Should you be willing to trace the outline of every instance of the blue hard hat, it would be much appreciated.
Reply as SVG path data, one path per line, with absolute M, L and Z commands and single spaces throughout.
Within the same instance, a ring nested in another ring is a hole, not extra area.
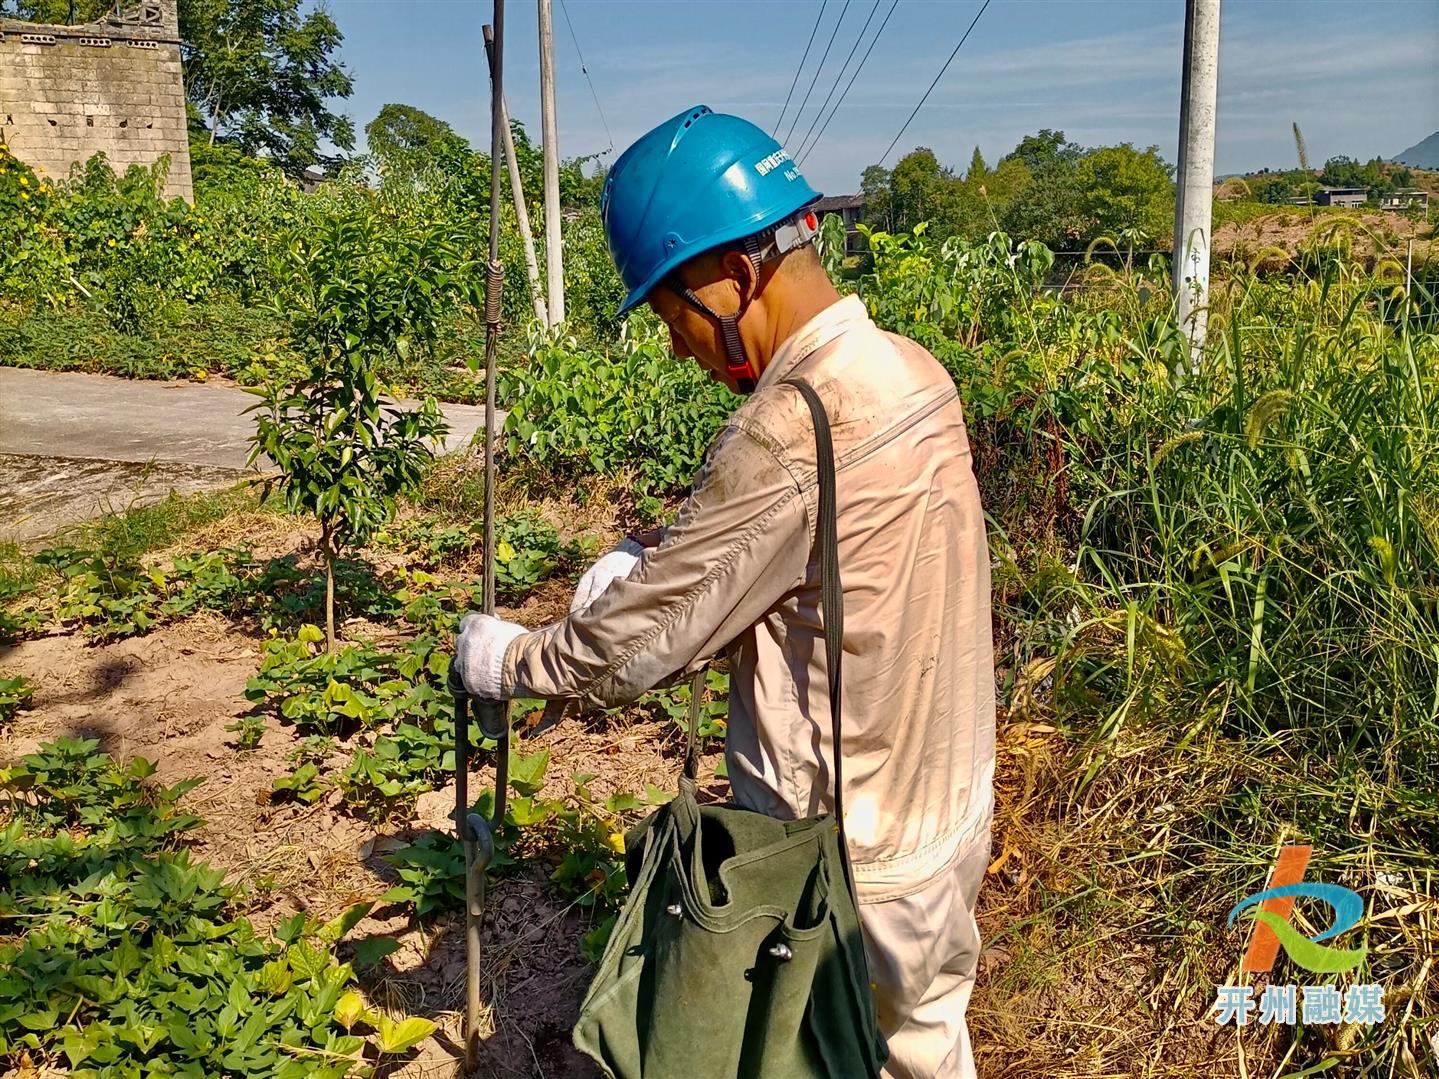
M 618 312 L 622 315 L 644 300 L 651 289 L 676 267 L 707 250 L 757 233 L 780 223 L 821 196 L 801 176 L 788 153 L 766 132 L 742 118 L 716 113 L 702 104 L 677 115 L 641 137 L 615 162 L 606 179 L 601 200 L 601 212 L 608 246 L 628 293 Z

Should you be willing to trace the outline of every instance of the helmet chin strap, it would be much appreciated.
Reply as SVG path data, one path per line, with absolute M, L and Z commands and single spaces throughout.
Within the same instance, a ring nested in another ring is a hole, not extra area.
M 747 354 L 739 331 L 738 322 L 748 308 L 752 298 L 742 298 L 739 309 L 732 315 L 720 315 L 705 303 L 673 273 L 670 278 L 671 288 L 687 302 L 719 323 L 726 355 L 726 369 L 741 393 L 748 394 L 754 391 L 759 375 Z M 757 280 L 764 263 L 812 242 L 818 228 L 818 219 L 812 210 L 804 210 L 773 228 L 743 238 L 744 253 L 750 262 Z
M 726 370 L 742 394 L 752 393 L 758 380 L 758 373 L 748 357 L 739 331 L 738 322 L 748 307 L 748 300 L 743 300 L 738 311 L 732 315 L 721 315 L 708 306 L 689 287 L 681 285 L 676 279 L 675 285 L 680 285 L 676 290 L 689 304 L 717 321 L 720 325 L 726 356 Z

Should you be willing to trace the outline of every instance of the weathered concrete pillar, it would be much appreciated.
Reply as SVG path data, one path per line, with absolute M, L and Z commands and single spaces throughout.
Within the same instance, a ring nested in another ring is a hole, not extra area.
M 0 134 L 17 158 L 54 180 L 63 179 L 73 166 L 102 151 L 118 173 L 133 164 L 149 166 L 166 154 L 171 158 L 164 193 L 193 200 L 193 195 L 181 60 L 177 0 L 143 0 L 134 6 L 96 22 L 73 26 L 28 23 L 0 18 Z

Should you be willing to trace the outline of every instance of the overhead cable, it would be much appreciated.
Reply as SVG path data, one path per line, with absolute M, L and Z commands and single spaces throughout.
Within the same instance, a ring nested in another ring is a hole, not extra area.
M 827 116 L 823 121 L 808 149 L 804 150 L 800 163 L 811 154 L 818 145 L 833 118 L 843 104 L 856 80 L 885 29 L 900 0 L 893 0 L 875 35 L 871 40 L 858 65 L 852 73 L 842 92 Z
M 824 101 L 819 108 L 799 145 L 799 152 L 802 152 L 831 101 L 860 44 L 863 40 L 882 0 L 875 0 L 871 10 L 840 70 L 837 73 Z
M 916 106 L 877 163 L 881 166 L 929 97 L 930 94 L 943 76 L 992 0 L 985 0 L 954 49 Z
M 791 120 L 791 124 L 782 142 L 787 144 L 808 101 L 839 30 L 847 13 L 851 0 L 846 0 L 819 63 L 816 67 L 810 84 L 799 106 Z
M 792 83 L 781 112 L 772 130 L 772 136 L 777 136 L 778 128 L 782 124 L 794 91 L 808 56 L 818 29 L 821 23 L 828 0 L 822 0 L 819 12 L 811 32 L 799 65 L 796 70 Z
M 612 153 L 614 149 L 613 140 L 599 99 L 593 83 L 584 61 L 582 53 L 568 10 L 566 0 L 561 0 L 562 11 L 579 59 L 581 70 L 585 77 L 606 135 L 608 146 L 604 153 Z

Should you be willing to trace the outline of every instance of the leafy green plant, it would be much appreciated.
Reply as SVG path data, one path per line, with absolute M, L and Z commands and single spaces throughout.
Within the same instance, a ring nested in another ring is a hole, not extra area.
M 251 462 L 267 456 L 281 473 L 276 482 L 289 509 L 313 514 L 319 519 L 326 580 L 326 647 L 334 650 L 334 565 L 343 548 L 366 542 L 394 515 L 398 495 L 415 488 L 432 457 L 430 444 L 448 429 L 433 399 L 410 411 L 385 404 L 373 364 L 409 347 L 410 339 L 432 340 L 441 310 L 458 294 L 453 268 L 457 249 L 441 229 L 393 230 L 373 214 L 361 212 L 322 217 L 291 237 L 283 249 L 276 275 L 281 285 L 277 300 L 289 314 L 297 347 L 309 366 L 297 380 L 273 382 L 260 391 Z
M 727 732 L 729 681 L 728 673 L 711 668 L 706 671 L 704 699 L 701 703 L 697 733 L 701 740 L 724 738 Z M 689 682 L 645 694 L 636 702 L 636 706 L 656 711 L 666 717 L 683 731 L 688 729 L 691 690 Z
M 509 412 L 505 425 L 509 453 L 554 473 L 573 477 L 589 473 L 612 475 L 637 468 L 646 487 L 669 493 L 688 483 L 699 468 L 708 445 L 738 400 L 691 362 L 674 360 L 659 334 L 633 318 L 626 324 L 618 349 L 607 353 L 582 347 L 575 341 L 536 343 L 529 362 L 507 371 L 498 390 Z
M 291 798 L 310 805 L 319 800 L 327 791 L 328 785 L 319 779 L 319 767 L 313 763 L 304 763 L 292 773 L 286 776 L 278 777 L 272 781 L 272 800 L 278 801 L 284 798 Z
M 0 725 L 6 725 L 14 719 L 17 713 L 29 707 L 33 694 L 33 687 L 27 678 L 21 676 L 0 677 Z
M 236 891 L 224 884 L 223 873 L 193 861 L 178 843 L 200 820 L 182 810 L 178 802 L 197 780 L 161 788 L 148 783 L 155 766 L 138 758 L 121 767 L 92 740 L 61 739 L 0 772 L 0 893 L 7 897 L 0 910 L 0 1059 L 17 1066 L 36 1057 L 64 1060 L 73 1074 L 139 1074 L 343 1077 L 364 1072 L 366 1039 L 346 1032 L 336 1013 L 353 975 L 351 965 L 336 963 L 332 950 L 371 908 L 361 903 L 325 925 L 298 914 L 265 938 L 235 912 Z M 431 1025 L 378 1021 L 371 1052 L 401 1052 L 429 1034 Z
M 324 638 L 317 626 L 303 626 L 294 638 L 277 637 L 267 641 L 259 673 L 247 682 L 246 697 L 304 730 L 325 734 L 375 727 L 403 716 L 432 717 L 446 707 L 428 678 L 418 678 L 423 670 L 430 678 L 442 679 L 447 670 L 448 657 L 436 650 L 433 638 L 420 638 L 395 653 L 381 651 L 369 642 L 360 642 L 330 651 L 319 651 L 317 647 Z
M 267 728 L 267 722 L 263 715 L 249 714 L 237 718 L 225 727 L 226 731 L 236 735 L 236 748 L 243 753 L 257 748 Z
M 384 855 L 393 866 L 402 883 L 381 895 L 380 903 L 414 903 L 417 916 L 423 917 L 432 912 L 459 906 L 464 900 L 464 855 L 462 843 L 452 835 L 433 831 L 420 836 L 412 846 Z M 498 850 L 492 868 L 499 869 L 504 862 L 505 856 Z

